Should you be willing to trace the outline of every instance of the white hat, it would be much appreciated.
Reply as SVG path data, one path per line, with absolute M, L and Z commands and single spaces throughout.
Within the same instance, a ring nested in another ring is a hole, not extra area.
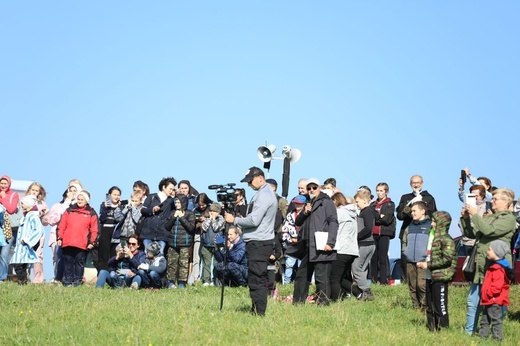
M 22 198 L 21 203 L 25 205 L 27 208 L 31 208 L 35 206 L 37 202 L 36 196 L 32 195 L 27 195 Z
M 314 184 L 318 186 L 322 185 L 320 184 L 318 179 L 316 178 L 309 178 L 307 181 L 306 186 L 311 185 L 309 184 Z

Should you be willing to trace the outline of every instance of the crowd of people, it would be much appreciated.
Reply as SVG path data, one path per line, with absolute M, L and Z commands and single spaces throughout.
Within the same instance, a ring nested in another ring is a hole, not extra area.
M 299 179 L 298 195 L 288 201 L 276 193 L 278 185 L 274 179 L 266 179 L 261 168 L 251 167 L 242 181 L 256 192 L 248 204 L 245 189 L 235 188 L 232 198 L 224 202 L 214 201 L 204 192 L 199 193 L 188 180 L 177 181 L 172 177 L 163 178 L 158 185 L 158 192 L 152 193 L 146 183 L 136 180 L 129 200 L 122 200 L 120 187 L 112 186 L 97 211 L 90 203 L 90 194 L 77 179 L 71 180 L 62 195 L 62 200 L 49 208 L 45 202 L 46 192 L 41 184 L 33 181 L 23 197 L 11 190 L 11 178 L 6 175 L 0 177 L 0 283 L 12 277 L 20 284 L 33 283 L 43 283 L 43 249 L 46 237 L 44 226 L 51 226 L 48 242 L 53 254 L 54 283 L 75 287 L 84 284 L 84 270 L 87 257 L 91 256 L 97 272 L 96 287 L 141 289 L 183 288 L 190 284 L 242 286 L 249 287 L 252 303 L 252 314 L 265 315 L 268 297 L 278 295 L 276 285 L 294 283 L 293 295 L 286 298 L 295 304 L 312 303 L 326 305 L 343 299 L 374 300 L 371 284 L 387 285 L 389 278 L 388 253 L 390 241 L 396 236 L 397 220 L 403 221 L 398 236 L 401 243 L 401 266 L 414 308 L 427 314 L 427 327 L 434 332 L 449 326 L 448 289 L 456 271 L 457 255 L 454 242 L 448 232 L 453 218 L 447 211 L 437 210 L 435 198 L 424 189 L 421 175 L 410 177 L 411 192 L 403 195 L 397 205 L 389 197 L 389 185 L 383 182 L 375 187 L 376 198 L 368 186 L 361 186 L 351 198 L 338 189 L 335 178 L 326 179 L 322 185 L 317 178 Z M 509 304 L 508 293 L 513 263 L 512 252 L 520 207 L 514 200 L 514 193 L 506 188 L 495 188 L 487 177 L 474 178 L 467 168 L 460 180 L 459 198 L 463 204 L 458 222 L 468 256 L 475 251 L 476 268 L 470 281 L 465 332 L 502 339 L 503 308 Z M 470 180 L 469 196 L 464 189 L 465 178 Z M 316 291 L 310 295 L 309 288 L 314 281 Z

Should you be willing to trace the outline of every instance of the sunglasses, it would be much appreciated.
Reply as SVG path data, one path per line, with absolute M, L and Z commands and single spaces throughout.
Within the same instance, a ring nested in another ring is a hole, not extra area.
M 316 190 L 318 189 L 318 186 L 310 186 L 312 187 L 307 187 L 307 191 Z
M 134 242 L 130 242 L 127 244 L 131 245 L 135 245 L 134 246 L 138 244 L 139 243 Z

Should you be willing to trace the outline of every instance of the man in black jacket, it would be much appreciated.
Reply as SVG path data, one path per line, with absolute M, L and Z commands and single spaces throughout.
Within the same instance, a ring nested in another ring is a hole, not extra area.
M 316 302 L 320 305 L 325 305 L 329 304 L 331 289 L 330 278 L 332 261 L 336 259 L 336 251 L 333 250 L 336 242 L 338 227 L 337 212 L 334 204 L 328 195 L 322 192 L 318 179 L 314 178 L 307 179 L 307 190 L 309 194 L 311 203 L 306 204 L 303 211 L 299 213 L 295 221 L 295 225 L 301 227 L 299 235 L 302 241 L 306 241 L 307 251 L 301 261 L 301 265 L 296 275 L 294 286 L 293 303 L 298 304 L 306 302 L 313 271 L 315 276 L 317 296 Z M 317 242 L 321 237 L 319 236 L 323 236 L 325 244 L 318 245 Z
M 397 213 L 397 218 L 403 222 L 400 230 L 399 237 L 401 244 L 401 249 L 403 252 L 403 235 L 404 231 L 410 224 L 412 220 L 411 209 L 412 204 L 418 201 L 422 201 L 426 203 L 426 215 L 431 218 L 433 212 L 437 211 L 436 205 L 434 197 L 425 190 L 423 192 L 422 188 L 424 183 L 421 175 L 415 175 L 410 178 L 410 185 L 413 191 L 410 193 L 402 195 L 396 211 Z M 403 283 L 406 282 L 406 259 L 401 255 L 401 270 Z

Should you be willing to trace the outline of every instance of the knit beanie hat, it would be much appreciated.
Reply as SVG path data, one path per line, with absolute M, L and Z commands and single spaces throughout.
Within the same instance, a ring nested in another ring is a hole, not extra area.
M 146 247 L 146 252 L 154 256 L 154 257 L 160 254 L 161 247 L 158 242 L 155 241 L 151 243 Z
M 23 203 L 27 208 L 31 208 L 35 206 L 37 201 L 36 196 L 32 195 L 27 195 L 22 198 L 21 203 Z
M 88 205 L 90 200 L 90 195 L 88 191 L 84 190 L 83 190 L 77 194 L 79 195 L 77 196 L 82 195 L 84 197 Z
M 501 240 L 493 240 L 489 245 L 492 249 L 499 259 L 503 259 L 508 252 L 509 254 L 510 249 L 508 244 L 505 242 Z
M 210 211 L 217 212 L 219 215 L 221 212 L 221 207 L 219 203 L 212 203 L 209 208 Z

